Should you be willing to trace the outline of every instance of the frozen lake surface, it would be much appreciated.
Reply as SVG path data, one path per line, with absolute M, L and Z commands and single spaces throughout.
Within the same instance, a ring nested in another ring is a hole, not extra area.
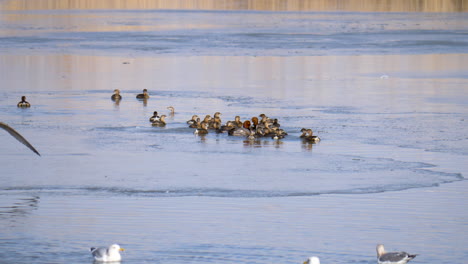
M 118 243 L 125 248 L 122 263 L 301 263 L 309 256 L 318 255 L 324 263 L 375 263 L 375 245 L 383 242 L 388 250 L 403 250 L 420 255 L 411 263 L 462 263 L 467 257 L 468 212 L 466 205 L 468 139 L 467 135 L 468 17 L 467 13 L 351 13 L 154 10 L 86 10 L 74 11 L 57 10 L 53 11 L 0 11 L 0 120 L 18 129 L 43 155 L 38 157 L 5 133 L 1 133 L 0 164 L 0 259 L 8 263 L 92 263 L 89 247 Z M 263 113 L 278 120 L 289 135 L 281 141 L 264 138 L 252 141 L 213 132 L 203 137 L 195 136 L 186 123 L 193 115 L 213 115 L 218 110 L 224 123 L 238 115 L 244 120 Z M 152 127 L 148 120 L 154 110 L 169 116 L 168 106 L 175 106 L 175 115 L 167 118 L 167 127 Z M 301 127 L 311 128 L 323 140 L 317 144 L 304 143 L 299 138 Z M 15 105 L 24 94 L 33 107 L 19 110 Z M 134 98 L 145 87 L 152 96 L 146 102 Z M 117 104 L 109 99 L 114 89 L 120 89 L 123 99 Z

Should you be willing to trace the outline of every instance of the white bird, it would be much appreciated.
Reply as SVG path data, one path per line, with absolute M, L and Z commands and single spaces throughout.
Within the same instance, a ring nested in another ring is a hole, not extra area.
M 302 264 L 320 264 L 320 261 L 318 257 L 314 256 L 309 258 Z
M 95 247 L 90 248 L 91 253 L 95 260 L 95 261 L 102 262 L 117 262 L 121 260 L 121 256 L 119 251 L 124 251 L 124 248 L 121 248 L 118 244 L 114 244 L 110 246 L 108 247 L 110 248 L 99 247 L 101 248 L 93 248 Z
M 405 264 L 409 261 L 417 256 L 415 253 L 415 255 L 411 255 L 405 252 L 385 252 L 384 246 L 382 244 L 378 244 L 376 248 L 378 261 L 378 264 Z
M 0 128 L 4 129 L 6 131 L 13 136 L 13 137 L 26 146 L 38 155 L 40 156 L 39 152 L 20 134 L 15 130 L 6 124 L 1 122 L 0 123 Z

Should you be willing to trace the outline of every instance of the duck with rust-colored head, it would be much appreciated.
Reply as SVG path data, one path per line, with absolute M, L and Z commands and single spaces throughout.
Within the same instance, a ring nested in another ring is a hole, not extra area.
M 228 135 L 233 136 L 243 136 L 247 137 L 251 135 L 251 131 L 250 128 L 251 124 L 249 120 L 245 120 L 247 121 L 244 121 L 242 127 L 237 127 L 233 129 L 228 132 Z
M 21 100 L 22 101 L 18 102 L 17 107 L 22 108 L 29 108 L 31 106 L 29 102 L 26 101 L 26 96 L 22 96 L 21 99 Z
M 147 91 L 147 89 L 143 89 L 143 93 L 141 94 L 137 94 L 136 98 L 139 99 L 149 99 L 150 96 L 149 95 Z

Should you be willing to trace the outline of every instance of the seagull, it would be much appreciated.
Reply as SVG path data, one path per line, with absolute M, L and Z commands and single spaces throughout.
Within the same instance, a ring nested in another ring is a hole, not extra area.
M 318 257 L 314 256 L 309 258 L 304 262 L 302 263 L 304 264 L 320 264 L 320 261 Z
M 116 262 L 121 261 L 121 256 L 119 252 L 120 251 L 124 251 L 124 248 L 122 248 L 117 244 L 113 244 L 107 248 L 103 247 L 95 248 L 94 247 L 90 248 L 91 253 L 96 261 L 101 262 Z
M 418 255 L 411 255 L 405 252 L 385 252 L 384 246 L 382 244 L 378 244 L 376 248 L 377 252 L 378 264 L 405 264 L 409 261 L 416 257 Z
M 25 145 L 35 153 L 40 156 L 39 152 L 20 134 L 15 130 L 6 124 L 2 122 L 0 122 L 0 128 L 4 129 L 16 139 L 20 142 Z

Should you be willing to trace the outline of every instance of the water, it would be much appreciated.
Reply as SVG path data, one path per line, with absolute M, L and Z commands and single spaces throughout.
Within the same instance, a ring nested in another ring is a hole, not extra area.
M 0 240 L 0 263 L 93 263 L 88 248 L 118 243 L 125 248 L 122 263 L 301 263 L 309 256 L 318 255 L 324 263 L 375 263 L 375 244 L 384 243 L 389 250 L 403 250 L 420 255 L 412 263 L 462 263 L 468 256 L 465 248 L 468 213 L 466 209 L 467 139 L 466 135 L 467 103 L 467 15 L 463 13 L 354 13 L 167 10 L 63 10 L 1 11 L 0 16 L 0 119 L 23 134 L 42 154 L 38 157 L 5 133 L 1 133 Z M 185 123 L 194 113 L 202 116 L 220 111 L 224 122 L 239 114 L 243 120 L 264 113 L 278 120 L 289 135 L 279 142 L 267 138 L 254 141 L 213 133 L 198 138 Z M 152 127 L 148 121 L 154 110 L 167 115 L 170 104 L 177 109 L 165 128 Z M 323 140 L 317 144 L 303 143 L 299 138 L 301 127 L 311 127 Z M 32 105 L 31 109 L 18 109 L 14 106 L 24 94 Z M 149 89 L 151 98 L 145 102 L 134 99 L 143 88 Z M 120 89 L 124 100 L 117 104 L 110 100 L 113 89 Z

